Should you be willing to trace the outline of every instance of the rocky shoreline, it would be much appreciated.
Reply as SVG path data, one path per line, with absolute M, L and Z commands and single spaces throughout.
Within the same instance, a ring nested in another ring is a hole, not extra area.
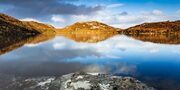
M 43 77 L 30 78 L 14 77 L 8 77 L 8 81 L 7 78 L 3 78 L 1 74 L 1 76 L 0 83 L 4 83 L 0 85 L 0 90 L 157 90 L 153 88 L 148 86 L 145 84 L 131 77 L 112 76 L 111 75 L 103 74 L 92 73 L 76 72 L 77 73 L 73 73 L 65 75 L 59 77 L 55 76 L 49 77 L 51 76 Z M 6 80 L 6 82 L 3 82 L 3 80 Z

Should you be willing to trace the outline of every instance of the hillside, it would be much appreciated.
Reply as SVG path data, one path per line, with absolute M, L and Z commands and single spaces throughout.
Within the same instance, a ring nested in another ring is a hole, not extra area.
M 37 22 L 33 21 L 22 21 L 24 25 L 25 25 L 29 28 L 34 29 L 39 32 L 42 33 L 55 33 L 55 28 L 54 27 L 50 25 Z
M 146 23 L 132 27 L 131 27 L 124 31 L 125 34 L 179 34 L 180 32 L 180 21 L 173 21 L 169 22 L 171 21 L 168 21 L 164 22 L 160 22 L 150 23 Z
M 57 34 L 60 33 L 65 33 L 63 32 L 68 33 L 66 32 L 71 33 L 86 33 L 84 34 L 89 33 L 117 33 L 117 28 L 114 28 L 105 24 L 95 21 L 91 21 L 89 22 L 78 22 L 72 25 L 71 25 L 59 30 L 57 30 Z
M 8 45 L 10 45 L 14 43 L 16 43 L 21 40 L 23 40 L 36 35 L 40 34 L 41 33 L 31 28 L 29 28 L 20 21 L 19 20 L 4 14 L 1 14 L 0 12 L 0 42 L 1 40 L 0 45 L 0 49 L 5 48 L 3 47 L 8 47 Z
M 24 33 L 29 34 L 38 34 L 39 32 L 34 29 L 28 27 L 24 24 L 22 23 L 24 22 L 19 21 L 19 20 L 4 14 L 1 14 L 0 12 L 0 34 L 26 34 Z
M 55 35 L 55 28 L 53 26 L 49 25 L 36 22 L 32 21 L 21 21 L 10 16 L 0 13 L 0 42 L 1 40 L 0 45 L 0 50 L 13 45 L 19 42 L 23 41 L 32 37 L 41 36 L 48 38 L 54 37 Z M 39 34 L 43 34 L 44 35 L 39 35 Z

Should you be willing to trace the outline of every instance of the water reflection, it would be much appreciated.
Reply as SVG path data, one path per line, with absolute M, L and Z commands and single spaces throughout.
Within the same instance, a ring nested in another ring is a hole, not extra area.
M 5 36 L 7 37 L 0 38 L 2 39 L 0 43 L 0 55 L 7 53 L 21 47 L 25 44 L 34 44 L 46 41 L 54 38 L 55 36 L 56 35 L 51 35 L 41 34 L 39 35 L 27 38 L 12 37 L 14 38 L 9 37 Z
M 106 33 L 102 32 L 95 32 L 81 33 L 75 33 L 61 32 L 60 34 L 60 32 L 56 35 L 59 36 L 63 36 L 69 39 L 73 40 L 77 42 L 82 42 L 91 43 L 95 43 L 106 40 L 107 39 L 114 36 L 115 35 L 119 34 L 118 33 L 110 32 Z
M 167 44 L 180 44 L 180 35 L 178 34 L 157 34 L 159 35 L 155 34 L 151 34 L 153 35 L 149 34 L 148 35 L 147 34 L 143 35 L 128 35 L 138 40 L 147 41 L 156 43 Z
M 25 43 L 23 45 L 21 48 L 15 50 L 0 56 L 0 73 L 10 74 L 15 75 L 28 76 L 32 77 L 36 76 L 57 75 L 61 75 L 73 72 L 80 71 L 84 71 L 92 73 L 96 73 L 97 72 L 102 73 L 106 73 L 120 75 L 126 75 L 135 77 L 140 80 L 150 85 L 158 88 L 164 90 L 173 90 L 180 89 L 180 76 L 179 78 L 180 72 L 180 45 L 176 44 L 177 45 L 169 44 L 161 44 L 149 42 L 140 41 L 130 37 L 123 35 L 107 35 L 106 40 L 102 39 L 92 40 L 94 42 L 88 43 L 89 39 L 84 41 L 74 35 L 70 36 L 69 35 L 66 37 L 73 37 L 73 40 L 67 38 L 63 36 L 58 36 L 51 40 L 44 42 L 40 42 L 47 39 L 35 39 Z M 76 42 L 77 37 L 79 42 Z

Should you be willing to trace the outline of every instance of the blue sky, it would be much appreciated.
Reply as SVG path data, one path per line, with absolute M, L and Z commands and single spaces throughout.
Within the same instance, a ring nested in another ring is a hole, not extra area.
M 32 20 L 50 24 L 54 25 L 56 27 L 63 27 L 70 24 L 77 22 L 88 21 L 99 21 L 107 24 L 113 26 L 121 28 L 125 28 L 146 22 L 155 22 L 159 21 L 176 20 L 180 20 L 180 1 L 178 0 L 28 0 L 30 1 L 24 0 L 1 0 L 0 3 L 0 12 L 10 15 L 22 20 Z

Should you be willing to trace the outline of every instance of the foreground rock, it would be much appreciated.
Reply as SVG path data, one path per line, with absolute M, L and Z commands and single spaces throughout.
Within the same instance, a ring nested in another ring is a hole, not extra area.
M 65 75 L 61 77 L 47 77 L 31 78 L 11 77 L 11 78 L 6 76 L 7 78 L 1 78 L 0 83 L 3 82 L 4 86 L 1 83 L 0 88 L 0 89 L 5 90 L 156 90 L 153 88 L 149 87 L 146 85 L 135 79 L 130 77 L 126 77 L 112 76 L 104 74 L 89 74 L 81 72 L 77 72 L 79 73 L 73 73 Z M 3 79 L 6 79 L 6 82 L 4 82 L 3 81 Z

